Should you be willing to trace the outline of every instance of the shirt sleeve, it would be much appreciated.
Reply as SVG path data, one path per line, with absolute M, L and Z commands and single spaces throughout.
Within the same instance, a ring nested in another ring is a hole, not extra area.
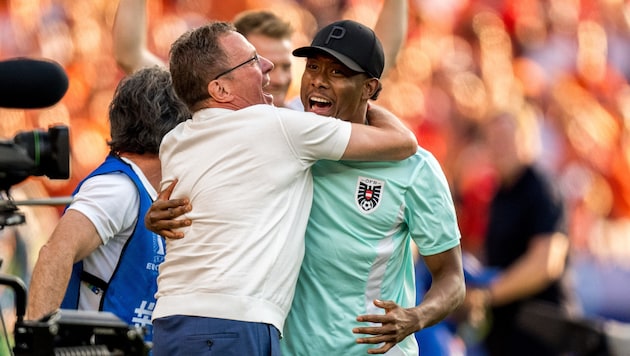
M 284 130 L 287 138 L 300 158 L 308 160 L 318 160 L 322 159 L 335 160 L 341 159 L 349 143 L 351 131 L 351 123 L 336 118 L 320 116 L 312 113 L 297 112 L 290 110 L 284 110 L 281 119 L 281 124 Z
M 419 252 L 423 255 L 432 255 L 440 253 L 459 245 L 461 234 L 459 229 L 452 197 L 446 178 L 437 160 L 428 152 L 424 151 L 424 160 L 419 166 L 405 197 L 406 211 L 405 216 L 412 237 L 418 247 Z
M 139 194 L 132 180 L 123 173 L 110 173 L 92 177 L 85 181 L 77 193 L 68 209 L 77 210 L 86 216 L 94 225 L 104 245 L 113 237 L 121 234 L 128 235 L 132 232 L 138 219 L 140 200 Z
M 532 190 L 528 195 L 533 206 L 531 210 L 533 212 L 532 225 L 532 237 L 541 234 L 549 234 L 561 231 L 565 234 L 567 230 L 563 203 L 560 194 L 549 178 L 543 175 L 537 175 L 537 179 L 533 185 Z

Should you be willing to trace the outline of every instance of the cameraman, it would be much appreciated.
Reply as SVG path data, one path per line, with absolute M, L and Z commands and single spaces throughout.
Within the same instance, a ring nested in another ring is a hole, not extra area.
M 151 317 L 155 301 L 157 268 L 164 258 L 164 244 L 162 238 L 144 228 L 143 217 L 157 195 L 156 190 L 161 179 L 161 168 L 158 156 L 158 149 L 164 135 L 179 123 L 190 118 L 190 113 L 174 94 L 169 72 L 157 67 L 143 69 L 125 78 L 119 83 L 109 108 L 110 132 L 110 153 L 102 165 L 81 182 L 73 194 L 73 199 L 47 242 L 40 251 L 32 276 L 26 318 L 36 320 L 60 308 L 69 309 L 110 311 L 129 324 L 148 328 L 145 341 L 151 341 Z

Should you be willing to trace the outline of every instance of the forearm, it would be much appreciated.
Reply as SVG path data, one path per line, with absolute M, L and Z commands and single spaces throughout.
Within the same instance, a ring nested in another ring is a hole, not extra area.
M 385 56 L 385 65 L 383 73 L 386 73 L 391 67 L 395 66 L 397 56 L 401 49 L 407 36 L 408 24 L 408 4 L 407 0 L 385 0 L 378 19 L 374 29 L 377 36 L 381 41 Z
M 44 245 L 40 251 L 38 259 L 32 274 L 29 290 L 26 319 L 32 320 L 36 320 L 55 310 L 60 306 L 66 290 L 71 272 L 73 263 L 71 256 L 67 256 L 63 251 L 56 251 L 48 245 Z
M 418 145 L 417 140 L 413 132 L 392 113 L 381 107 L 375 105 L 371 105 L 367 112 L 368 125 L 363 125 L 353 124 L 353 129 L 350 143 L 343 158 L 345 159 L 370 160 L 398 160 L 406 158 L 414 154 L 417 150 Z
M 568 238 L 562 234 L 555 234 L 551 236 L 540 237 L 532 241 L 527 253 L 520 258 L 498 276 L 488 288 L 489 303 L 494 306 L 500 306 L 531 296 L 540 292 L 563 275 L 566 264 L 566 257 L 568 253 Z
M 465 285 L 463 277 L 452 275 L 438 280 L 434 280 L 431 287 L 423 297 L 422 302 L 415 308 L 415 312 L 419 315 L 420 325 L 418 325 L 418 330 L 431 326 L 441 321 L 456 309 L 463 303 L 465 296 Z
M 113 36 L 114 56 L 118 65 L 128 74 L 132 73 L 141 68 L 154 65 L 165 66 L 164 62 L 148 50 L 147 41 L 148 20 L 147 17 L 146 0 L 120 0 L 114 21 L 113 30 Z
M 465 299 L 466 289 L 462 264 L 461 248 L 457 246 L 441 253 L 435 255 L 423 256 L 424 262 L 431 274 L 432 279 L 431 286 L 424 296 L 421 303 L 416 307 L 416 311 L 421 315 L 419 328 L 425 328 L 439 322 L 461 305 Z
M 65 294 L 74 263 L 84 258 L 94 251 L 102 242 L 94 226 L 86 216 L 75 210 L 69 208 L 59 222 L 46 244 L 40 249 L 38 258 L 31 277 L 27 307 L 27 319 L 37 319 L 58 308 Z

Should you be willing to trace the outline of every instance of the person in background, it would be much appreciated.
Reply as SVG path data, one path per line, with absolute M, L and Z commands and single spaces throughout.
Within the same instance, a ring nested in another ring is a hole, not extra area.
M 270 60 L 275 65 L 269 74 L 270 82 L 267 91 L 274 97 L 274 105 L 303 111 L 300 100 L 287 97 L 292 79 L 292 57 L 291 52 L 293 48 L 292 38 L 294 30 L 289 23 L 274 13 L 266 10 L 249 10 L 241 13 L 234 18 L 234 25 L 239 33 L 243 34 L 254 46 L 258 54 Z M 165 65 L 164 61 L 148 50 L 147 39 L 147 19 L 146 0 L 120 0 L 113 28 L 114 52 L 117 63 L 127 74 L 145 66 L 152 65 Z M 386 57 L 386 71 L 396 63 L 396 58 L 405 40 L 408 22 L 407 16 L 408 8 L 407 0 L 384 0 L 375 28 L 376 33 L 383 41 L 384 52 Z
M 37 320 L 61 307 L 67 309 L 110 311 L 131 325 L 147 328 L 146 341 L 152 341 L 151 318 L 155 302 L 157 268 L 164 258 L 164 239 L 147 230 L 143 223 L 144 215 L 154 199 L 161 179 L 161 170 L 158 151 L 163 136 L 178 124 L 190 118 L 190 112 L 174 93 L 169 72 L 159 67 L 148 67 L 123 78 L 117 87 L 109 107 L 110 135 L 110 153 L 102 164 L 80 183 L 73 194 L 73 198 L 46 244 L 41 249 L 31 278 L 26 319 Z
M 187 239 L 167 240 L 165 262 L 160 266 L 156 307 L 153 316 L 155 355 L 196 354 L 209 351 L 219 354 L 279 355 L 280 333 L 290 306 L 304 250 L 304 234 L 313 197 L 311 167 L 317 160 L 398 160 L 410 157 L 417 149 L 416 137 L 396 117 L 383 109 L 373 107 L 366 111 L 370 126 L 272 106 L 272 96 L 265 91 L 273 64 L 257 53 L 254 46 L 229 23 L 213 22 L 181 35 L 171 47 L 169 65 L 176 93 L 194 114 L 192 120 L 178 126 L 166 135 L 160 147 L 164 188 L 178 178 L 173 197 L 189 197 L 197 209 L 187 214 L 192 223 L 184 229 Z M 376 88 L 377 81 L 367 77 L 361 81 L 365 95 Z M 327 106 L 319 99 L 318 106 Z
M 556 306 L 559 313 L 564 310 L 574 312 L 574 303 L 564 278 L 569 253 L 569 239 L 566 233 L 565 211 L 562 198 L 553 183 L 534 163 L 539 151 L 539 133 L 534 111 L 525 106 L 519 110 L 499 112 L 484 123 L 482 128 L 490 157 L 499 178 L 499 186 L 491 202 L 486 236 L 484 242 L 484 267 L 496 269 L 496 273 L 484 288 L 470 288 L 467 294 L 467 304 L 473 311 L 488 308 L 490 317 L 490 330 L 483 343 L 489 355 L 553 355 L 558 354 L 522 327 L 518 321 L 524 307 L 535 301 L 544 302 Z
M 287 96 L 292 80 L 292 66 L 291 57 L 293 29 L 290 24 L 271 12 L 262 10 L 251 10 L 240 13 L 234 20 L 234 25 L 239 32 L 254 46 L 259 54 L 268 59 L 275 65 L 269 74 L 270 81 L 266 90 L 273 96 L 275 105 L 281 107 L 287 107 L 292 108 Z
M 383 162 L 319 161 L 312 168 L 314 187 L 313 203 L 305 235 L 305 251 L 290 312 L 285 323 L 281 343 L 283 355 L 310 355 L 314 352 L 335 355 L 358 355 L 368 353 L 381 353 L 417 355 L 419 349 L 412 333 L 439 322 L 463 301 L 465 291 L 459 244 L 459 235 L 454 208 L 446 180 L 437 161 L 428 151 L 418 148 L 413 156 L 404 160 Z M 381 89 L 380 79 L 384 67 L 382 46 L 372 30 L 357 22 L 346 20 L 333 23 L 320 30 L 310 46 L 296 49 L 293 55 L 307 57 L 301 84 L 301 100 L 307 110 L 321 115 L 336 116 L 358 125 L 372 124 L 368 101 L 377 99 Z M 160 194 L 145 220 L 149 228 L 168 237 L 182 237 L 177 228 L 198 223 L 188 219 L 170 220 L 186 211 L 188 218 L 205 207 L 197 207 L 191 212 L 187 199 L 168 200 L 172 186 Z M 414 295 L 413 260 L 410 246 L 412 242 L 418 245 L 435 281 L 417 307 Z

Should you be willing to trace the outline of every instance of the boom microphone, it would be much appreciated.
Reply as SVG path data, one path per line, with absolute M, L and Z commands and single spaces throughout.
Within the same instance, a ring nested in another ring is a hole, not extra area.
M 58 63 L 48 60 L 39 60 L 24 58 L 15 58 L 10 60 L 0 61 L 0 107 L 8 108 L 27 109 L 33 109 L 50 107 L 60 101 L 65 94 L 68 88 L 68 78 L 64 70 Z

